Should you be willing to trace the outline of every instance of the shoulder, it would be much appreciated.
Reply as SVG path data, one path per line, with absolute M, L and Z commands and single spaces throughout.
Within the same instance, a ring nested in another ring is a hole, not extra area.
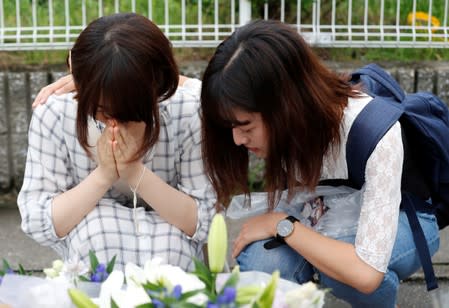
M 59 95 L 51 95 L 48 99 L 46 103 L 38 106 L 33 110 L 33 117 L 42 118 L 49 118 L 53 117 L 56 118 L 60 118 L 69 115 L 76 114 L 76 110 L 77 106 L 76 102 L 73 97 L 74 95 L 72 92 L 67 94 Z
M 346 133 L 347 134 L 352 126 L 354 121 L 361 112 L 373 99 L 372 97 L 364 93 L 362 96 L 354 98 L 348 98 L 348 104 L 344 112 L 344 121 L 343 125 L 347 128 Z M 390 128 L 380 140 L 386 140 L 401 141 L 401 126 L 398 121 Z
M 45 104 L 37 106 L 33 111 L 33 113 L 30 125 L 30 131 L 35 132 L 43 136 L 56 135 L 60 135 L 67 131 L 68 132 L 72 133 L 75 126 L 77 110 L 77 104 L 73 97 L 75 95 L 71 93 L 57 96 L 55 95 L 50 96 Z
M 344 121 L 345 121 L 344 125 L 348 127 L 351 127 L 355 119 L 363 109 L 373 98 L 370 96 L 366 94 L 361 94 L 361 96 L 351 98 L 348 98 L 348 104 L 344 111 Z
M 185 81 L 183 85 L 178 87 L 174 95 L 168 99 L 160 103 L 161 112 L 167 112 L 171 119 L 183 119 L 194 118 L 198 115 L 200 107 L 200 101 L 201 81 L 197 79 L 190 78 Z

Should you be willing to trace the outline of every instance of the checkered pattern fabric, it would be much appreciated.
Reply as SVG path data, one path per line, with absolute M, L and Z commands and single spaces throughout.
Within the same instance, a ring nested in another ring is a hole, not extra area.
M 34 110 L 29 130 L 29 144 L 23 185 L 18 197 L 18 203 L 22 219 L 22 230 L 40 244 L 50 246 L 66 260 L 77 257 L 87 263 L 89 250 L 94 250 L 101 263 L 106 261 L 116 255 L 116 269 L 122 269 L 129 261 L 141 266 L 149 259 L 159 255 L 169 263 L 190 271 L 193 267 L 192 256 L 202 257 L 202 246 L 206 240 L 210 222 L 214 212 L 215 195 L 207 178 L 204 174 L 201 156 L 201 135 L 199 113 L 199 90 L 202 83 L 198 80 L 189 80 L 185 86 L 179 87 L 174 96 L 160 103 L 161 128 L 158 142 L 144 159 L 144 164 L 168 184 L 189 195 L 196 200 L 198 212 L 198 221 L 195 234 L 191 237 L 164 221 L 156 212 L 144 207 L 138 207 L 136 218 L 139 224 L 140 232 L 136 235 L 134 226 L 132 199 L 129 188 L 114 186 L 108 191 L 93 210 L 64 238 L 60 238 L 56 235 L 52 221 L 52 201 L 53 197 L 77 185 L 93 171 L 97 165 L 95 161 L 88 157 L 76 138 L 76 118 L 77 104 L 72 94 L 50 97 L 47 103 Z

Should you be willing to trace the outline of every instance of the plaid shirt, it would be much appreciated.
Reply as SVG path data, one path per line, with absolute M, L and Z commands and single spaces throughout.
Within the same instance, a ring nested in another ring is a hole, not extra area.
M 76 138 L 76 118 L 77 104 L 72 94 L 50 97 L 47 103 L 34 110 L 29 130 L 29 144 L 23 185 L 18 197 L 18 203 L 22 219 L 22 230 L 42 245 L 50 246 L 65 260 L 77 258 L 87 263 L 89 250 L 94 250 L 100 262 L 106 262 L 116 255 L 116 269 L 123 269 L 126 263 L 131 262 L 141 266 L 148 260 L 158 255 L 167 262 L 187 270 L 193 269 L 192 256 L 202 258 L 202 246 L 206 240 L 211 219 L 214 213 L 215 196 L 208 180 L 203 171 L 201 155 L 201 135 L 199 113 L 199 90 L 202 83 L 198 80 L 189 80 L 184 86 L 180 87 L 171 98 L 160 103 L 161 130 L 158 142 L 144 159 L 145 165 L 167 183 L 190 196 L 196 200 L 198 221 L 195 234 L 190 237 L 174 226 L 163 220 L 156 211 L 149 210 L 144 207 L 137 207 L 136 216 L 140 231 L 137 235 L 134 226 L 132 198 L 128 186 L 126 190 L 117 185 L 110 188 L 97 205 L 67 236 L 60 238 L 56 235 L 52 220 L 52 199 L 57 195 L 74 187 L 90 174 L 97 166 L 96 162 L 88 157 Z

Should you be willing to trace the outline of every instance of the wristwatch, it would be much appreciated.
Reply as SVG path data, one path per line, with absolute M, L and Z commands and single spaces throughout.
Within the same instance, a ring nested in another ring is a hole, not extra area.
M 293 233 L 294 229 L 294 223 L 299 220 L 297 219 L 293 216 L 289 216 L 279 221 L 276 227 L 276 231 L 277 231 L 276 237 L 269 241 L 264 244 L 265 249 L 272 249 L 280 246 L 284 244 L 285 244 L 285 238 L 289 236 Z

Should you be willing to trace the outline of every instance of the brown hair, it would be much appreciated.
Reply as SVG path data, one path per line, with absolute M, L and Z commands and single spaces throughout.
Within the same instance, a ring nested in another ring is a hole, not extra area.
M 237 109 L 261 114 L 269 136 L 265 175 L 266 188 L 269 193 L 269 202 L 271 209 L 279 199 L 279 191 L 288 187 L 290 198 L 297 186 L 314 190 L 319 181 L 324 155 L 340 145 L 340 127 L 344 109 L 347 104 L 347 99 L 358 94 L 345 78 L 335 74 L 325 67 L 300 35 L 290 26 L 274 20 L 258 20 L 241 27 L 220 44 L 210 61 L 204 74 L 201 98 L 202 113 L 203 153 L 205 168 L 217 193 L 218 201 L 226 205 L 234 193 L 248 193 L 248 149 L 234 144 L 230 123 L 235 123 L 233 112 Z
M 173 95 L 177 87 L 178 81 L 178 70 L 172 53 L 171 44 L 160 29 L 146 17 L 131 13 L 126 13 L 102 17 L 92 22 L 81 33 L 77 39 L 71 51 L 71 68 L 77 92 L 76 97 L 78 101 L 77 124 L 78 141 L 89 154 L 87 122 L 89 116 L 95 118 L 99 106 L 109 116 L 121 122 L 134 121 L 146 123 L 143 143 L 133 159 L 141 158 L 158 140 L 160 126 L 159 121 L 159 102 Z

